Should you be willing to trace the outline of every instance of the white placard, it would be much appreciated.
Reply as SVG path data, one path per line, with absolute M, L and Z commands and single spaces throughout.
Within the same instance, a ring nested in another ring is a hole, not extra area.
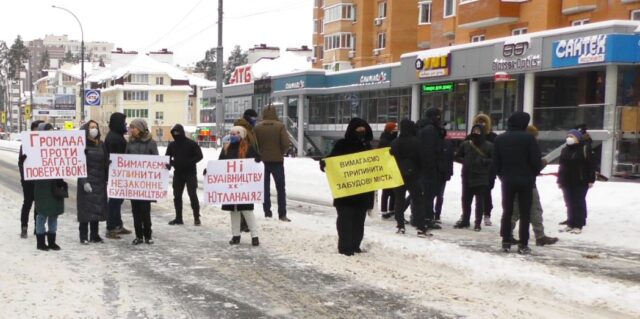
M 239 204 L 264 203 L 264 167 L 262 163 L 257 163 L 252 159 L 235 159 L 233 160 L 224 160 L 208 161 L 207 174 L 204 181 L 204 194 L 205 202 L 213 205 L 232 204 Z
M 26 131 L 21 133 L 23 154 L 27 156 L 24 165 L 24 176 L 25 180 L 31 180 L 77 178 L 82 178 L 87 177 L 85 146 L 86 148 L 85 131 Z
M 166 167 L 169 162 L 169 156 L 151 155 L 117 154 L 111 154 L 110 157 L 111 162 L 109 167 L 108 188 L 108 198 L 116 198 L 142 200 L 155 200 L 166 199 L 168 192 L 169 171 Z

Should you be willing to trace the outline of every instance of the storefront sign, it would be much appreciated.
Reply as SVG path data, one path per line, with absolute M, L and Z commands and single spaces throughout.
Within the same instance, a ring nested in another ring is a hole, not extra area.
M 505 72 L 496 72 L 494 76 L 494 81 L 497 82 L 502 82 L 509 81 L 511 80 L 511 76 Z
M 207 174 L 204 180 L 204 196 L 207 203 L 215 205 L 230 204 L 241 204 L 264 203 L 264 167 L 262 163 L 257 163 L 252 159 L 236 159 L 234 160 L 223 160 L 209 161 L 207 167 Z
M 607 35 L 602 34 L 598 35 L 595 35 L 557 41 L 553 43 L 553 54 L 552 67 L 570 66 L 583 64 L 604 62 L 607 54 Z
M 75 110 L 58 110 L 40 109 L 36 109 L 32 111 L 33 115 L 33 116 L 52 117 L 73 117 L 77 114 Z
M 369 192 L 381 189 L 394 188 L 404 184 L 403 180 L 394 157 L 389 153 L 389 147 L 346 155 L 327 158 L 325 160 L 326 166 L 325 171 L 333 197 L 338 198 Z
M 238 66 L 234 69 L 233 73 L 229 81 L 230 84 L 241 84 L 250 83 L 253 81 L 252 76 L 251 70 L 251 66 L 249 63 L 248 65 Z
M 288 90 L 301 89 L 305 88 L 305 82 L 304 80 L 301 80 L 297 81 L 289 83 L 285 83 L 285 90 Z
M 450 73 L 451 58 L 451 54 L 450 53 L 444 54 L 432 56 L 418 57 L 415 62 L 415 68 L 417 71 L 418 78 L 428 78 L 433 77 L 448 76 Z
M 118 154 L 110 154 L 111 165 L 109 165 L 108 190 L 108 198 L 115 198 L 141 200 L 158 200 L 166 198 L 168 191 L 169 171 L 166 167 L 169 162 L 169 156 L 150 155 Z
M 492 63 L 492 69 L 494 72 L 499 71 L 519 71 L 523 70 L 536 69 L 541 67 L 541 54 L 527 54 L 531 45 L 531 41 L 519 41 L 521 42 L 509 43 L 503 43 L 501 52 L 503 57 L 494 59 Z
M 446 139 L 463 140 L 467 137 L 467 135 L 466 131 L 447 131 Z
M 84 131 L 26 131 L 21 133 L 23 154 L 27 155 L 24 164 L 24 180 L 34 180 L 66 178 L 82 178 L 87 177 L 85 149 L 86 144 Z
M 271 81 L 270 77 L 266 79 L 254 80 L 254 94 L 271 94 L 272 90 Z
M 452 81 L 447 83 L 435 84 L 423 84 L 422 87 L 422 92 L 427 93 L 447 92 L 451 92 L 455 90 L 455 85 Z
M 360 78 L 360 82 L 358 82 L 362 85 L 366 85 L 383 83 L 388 81 L 387 77 L 387 73 L 383 71 L 379 72 L 379 73 L 371 75 L 362 75 Z

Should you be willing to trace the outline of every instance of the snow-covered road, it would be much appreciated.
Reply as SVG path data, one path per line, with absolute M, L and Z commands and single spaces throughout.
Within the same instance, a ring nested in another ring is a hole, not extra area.
M 621 247 L 601 247 L 593 243 L 565 239 L 557 246 L 534 249 L 534 255 L 525 257 L 497 253 L 497 226 L 486 228 L 480 233 L 450 229 L 451 221 L 445 219 L 445 229 L 435 232 L 435 239 L 427 240 L 410 235 L 401 236 L 393 234 L 393 223 L 368 218 L 364 244 L 369 253 L 344 258 L 336 253 L 335 214 L 329 206 L 289 201 L 292 224 L 258 218 L 261 225 L 261 247 L 250 247 L 245 235 L 242 245 L 233 247 L 227 244 L 230 235 L 228 215 L 210 206 L 203 210 L 203 227 L 192 226 L 188 217 L 184 226 L 174 227 L 166 225 L 173 215 L 172 201 L 163 201 L 152 205 L 155 245 L 130 246 L 131 236 L 119 241 L 109 240 L 103 245 L 81 246 L 78 242 L 77 224 L 75 220 L 75 196 L 67 200 L 65 214 L 61 217 L 59 235 L 63 250 L 59 252 L 39 252 L 31 235 L 27 241 L 18 237 L 21 193 L 14 153 L 0 151 L 0 200 L 6 208 L 1 211 L 0 236 L 0 317 L 15 317 L 236 318 L 275 317 L 292 318 L 437 318 L 458 317 L 481 318 L 632 318 L 640 315 L 640 257 L 634 250 Z M 125 224 L 132 227 L 130 210 L 127 203 L 122 213 Z M 296 197 L 296 185 L 288 178 L 288 187 Z

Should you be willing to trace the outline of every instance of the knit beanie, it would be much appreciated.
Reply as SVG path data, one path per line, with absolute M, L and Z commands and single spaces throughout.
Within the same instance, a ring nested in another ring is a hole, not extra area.
M 240 126 L 235 126 L 231 128 L 230 132 L 234 132 L 238 135 L 243 139 L 245 139 L 247 134 L 246 130 L 244 127 Z
M 146 121 L 142 119 L 135 119 L 130 123 L 130 127 L 136 128 L 143 134 L 148 131 L 148 127 Z
M 388 132 L 392 132 L 393 131 L 397 128 L 397 124 L 394 122 L 387 122 L 385 126 L 384 131 Z
M 571 135 L 575 137 L 578 141 L 582 141 L 582 133 L 580 133 L 580 131 L 575 129 L 571 129 L 567 134 L 567 135 Z

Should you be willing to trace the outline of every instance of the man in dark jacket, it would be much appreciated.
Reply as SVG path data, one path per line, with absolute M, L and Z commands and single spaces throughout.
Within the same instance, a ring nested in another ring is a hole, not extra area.
M 503 213 L 501 221 L 501 231 L 503 250 L 508 251 L 514 242 L 512 232 L 511 222 L 515 197 L 517 197 L 520 215 L 518 252 L 522 254 L 530 253 L 530 248 L 528 247 L 531 205 L 533 188 L 535 184 L 536 178 L 543 166 L 540 149 L 534 136 L 526 132 L 527 127 L 531 116 L 524 112 L 515 112 L 508 118 L 508 130 L 497 137 L 494 144 L 493 159 L 494 168 L 502 183 L 502 195 Z
M 291 222 L 287 216 L 286 203 L 285 177 L 284 164 L 284 153 L 288 150 L 290 142 L 289 137 L 283 123 L 278 120 L 276 108 L 271 105 L 267 105 L 262 112 L 263 119 L 254 129 L 255 134 L 258 146 L 261 152 L 261 158 L 264 163 L 265 174 L 264 185 L 264 198 L 263 209 L 266 218 L 272 217 L 270 193 L 270 177 L 273 176 L 277 192 L 278 212 L 280 221 Z
M 109 131 L 105 139 L 106 156 L 109 158 L 111 154 L 121 154 L 125 153 L 127 140 L 126 142 L 124 135 L 127 131 L 126 116 L 122 113 L 116 112 L 111 115 L 109 123 Z M 131 231 L 124 228 L 121 216 L 121 207 L 124 200 L 122 199 L 115 199 L 109 198 L 108 203 L 107 230 L 106 238 L 120 239 L 120 234 L 131 234 Z
M 185 186 L 186 185 L 188 194 L 193 212 L 194 220 L 194 224 L 197 226 L 201 225 L 199 212 L 200 208 L 197 193 L 197 189 L 198 185 L 196 164 L 203 159 L 203 155 L 200 146 L 195 142 L 186 136 L 184 128 L 181 124 L 176 124 L 171 130 L 173 141 L 168 144 L 165 155 L 170 157 L 170 166 L 174 167 L 174 172 L 172 185 L 174 198 L 174 205 L 176 213 L 175 219 L 169 222 L 169 225 L 183 225 L 182 206 L 182 198 Z
M 455 154 L 453 141 L 446 138 L 447 134 L 446 129 L 442 128 L 442 135 L 446 137 L 443 142 L 443 148 L 444 160 L 445 168 L 444 177 L 436 198 L 434 210 L 435 215 L 433 220 L 437 223 L 440 223 L 440 219 L 444 200 L 444 195 L 447 183 L 453 175 L 453 171 L 454 155 Z
M 339 253 L 349 256 L 362 252 L 360 246 L 364 233 L 364 226 L 367 210 L 373 209 L 374 199 L 374 192 L 367 192 L 365 193 L 334 199 L 333 204 L 336 208 L 337 214 L 338 249 Z M 352 118 L 346 130 L 344 138 L 337 141 L 331 152 L 327 157 L 331 157 L 356 153 L 372 149 L 371 142 L 373 138 L 373 134 L 371 128 L 367 122 L 359 118 Z M 323 159 L 320 162 L 320 169 L 324 172 L 325 163 Z
M 431 229 L 440 229 L 441 227 L 434 222 L 435 215 L 434 206 L 434 202 L 445 179 L 446 166 L 444 152 L 444 138 L 441 123 L 441 112 L 438 108 L 433 107 L 426 110 L 426 118 L 418 122 L 419 131 L 418 136 L 421 141 L 425 155 L 421 177 L 426 222 L 427 227 Z
M 485 226 L 492 226 L 491 215 L 493 208 L 492 191 L 495 185 L 496 175 L 495 171 L 492 166 L 490 179 L 489 190 L 485 193 L 484 204 L 484 222 Z M 473 120 L 473 125 L 480 125 L 483 127 L 486 140 L 494 144 L 497 134 L 493 130 L 492 121 L 489 115 L 480 113 L 475 116 Z
M 400 136 L 391 143 L 391 153 L 395 158 L 404 181 L 404 185 L 394 189 L 396 198 L 398 199 L 395 203 L 395 217 L 397 224 L 397 233 L 405 234 L 404 212 L 405 208 L 404 197 L 407 190 L 411 198 L 411 214 L 418 230 L 418 237 L 429 237 L 425 224 L 421 185 L 420 184 L 420 175 L 421 167 L 424 162 L 424 153 L 422 152 L 421 143 L 417 136 L 417 129 L 412 120 L 405 119 L 400 122 Z
M 22 147 L 21 145 L 19 152 L 18 163 L 20 174 L 21 180 L 21 184 L 23 191 L 23 202 L 21 212 L 21 238 L 27 238 L 29 214 L 33 205 L 34 199 L 34 185 L 33 181 L 24 181 L 24 163 L 27 157 L 27 156 L 23 154 Z M 30 127 L 32 131 L 37 131 L 38 125 L 44 121 L 37 120 L 32 122 Z M 36 217 L 36 213 L 34 210 L 34 222 Z M 34 228 L 34 234 L 35 232 L 35 226 Z

